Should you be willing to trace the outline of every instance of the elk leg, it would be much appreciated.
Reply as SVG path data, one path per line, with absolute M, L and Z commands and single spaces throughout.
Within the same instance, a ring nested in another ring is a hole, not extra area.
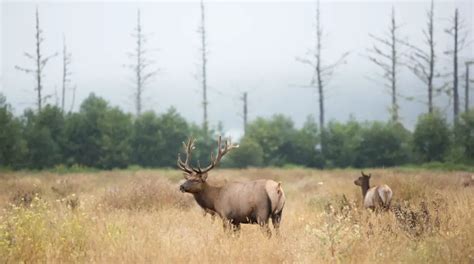
M 265 234 L 268 238 L 270 238 L 272 234 L 271 231 L 269 224 L 269 221 L 268 216 L 266 220 L 262 220 L 265 218 L 258 218 L 257 221 L 261 228 L 261 229 Z
M 281 211 L 277 213 L 272 215 L 272 220 L 273 226 L 277 235 L 279 235 L 280 234 L 279 229 L 282 215 L 282 211 Z
M 241 226 L 239 222 L 238 224 L 234 224 L 233 226 L 233 230 L 235 233 L 240 232 L 241 228 Z
M 211 212 L 213 213 L 209 213 L 211 214 L 211 219 L 213 223 L 215 221 L 216 213 L 215 212 Z
M 267 221 L 265 222 L 264 222 L 260 224 L 261 228 L 265 235 L 269 238 L 271 238 L 272 234 L 268 221 Z
M 232 227 L 233 232 L 233 236 L 237 237 L 241 236 L 240 235 L 241 226 L 240 223 L 236 223 L 238 224 L 233 224 Z
M 223 219 L 223 226 L 224 232 L 226 232 L 230 230 L 232 228 L 232 224 L 231 224 L 230 220 L 226 219 Z
M 269 225 L 269 220 L 272 215 L 271 214 L 269 206 L 268 208 L 263 207 L 265 208 L 262 208 L 256 212 L 256 218 L 257 222 L 260 226 L 262 231 L 265 233 L 268 238 L 270 238 L 272 234 Z

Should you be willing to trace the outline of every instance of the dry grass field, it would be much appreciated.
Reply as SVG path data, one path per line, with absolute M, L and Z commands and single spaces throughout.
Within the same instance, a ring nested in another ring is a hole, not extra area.
M 244 225 L 239 234 L 224 234 L 221 221 L 204 215 L 189 194 L 180 193 L 177 187 L 183 176 L 176 170 L 149 170 L 66 174 L 14 172 L 0 174 L 0 263 L 7 263 L 75 263 L 183 263 L 191 261 L 201 263 L 438 263 L 474 263 L 474 187 L 462 187 L 461 180 L 462 173 L 406 170 L 372 170 L 372 184 L 387 183 L 394 192 L 394 211 L 378 214 L 362 209 L 360 189 L 352 183 L 360 172 L 353 170 L 322 171 L 301 169 L 249 169 L 245 170 L 217 170 L 210 173 L 209 181 L 217 183 L 227 180 L 243 180 L 261 178 L 269 178 L 281 181 L 287 196 L 280 235 L 267 239 L 257 226 Z

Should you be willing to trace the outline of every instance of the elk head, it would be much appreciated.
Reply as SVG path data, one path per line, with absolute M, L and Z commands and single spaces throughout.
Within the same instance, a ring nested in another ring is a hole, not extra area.
M 363 173 L 365 172 L 361 171 L 362 176 L 361 176 L 356 180 L 354 182 L 355 185 L 363 187 L 366 186 L 368 189 L 370 178 L 371 178 L 371 174 L 369 172 L 369 175 Z
M 178 168 L 184 172 L 184 177 L 186 180 L 180 187 L 180 191 L 184 192 L 195 193 L 201 192 L 208 176 L 208 172 L 218 165 L 223 156 L 228 153 L 231 149 L 238 148 L 239 145 L 231 144 L 230 140 L 226 140 L 225 145 L 222 147 L 221 136 L 218 136 L 218 149 L 216 157 L 212 151 L 210 156 L 211 162 L 208 166 L 203 169 L 200 166 L 198 161 L 198 168 L 195 168 L 190 165 L 192 150 L 195 149 L 194 143 L 196 139 L 190 138 L 187 143 L 183 143 L 184 148 L 186 155 L 185 161 L 182 161 L 179 153 L 178 155 L 177 164 Z

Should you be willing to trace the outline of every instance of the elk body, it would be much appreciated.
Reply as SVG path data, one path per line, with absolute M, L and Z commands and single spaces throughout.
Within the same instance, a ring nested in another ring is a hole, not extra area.
M 362 172 L 360 173 L 363 175 L 356 180 L 355 179 L 354 184 L 361 187 L 362 193 L 364 200 L 364 207 L 374 210 L 378 210 L 382 209 L 385 210 L 389 209 L 393 194 L 389 186 L 384 184 L 372 187 L 370 187 L 370 183 L 371 174 L 367 175 Z
M 270 236 L 269 220 L 270 218 L 277 233 L 279 228 L 283 209 L 285 202 L 285 195 L 280 183 L 270 180 L 258 180 L 243 182 L 227 182 L 221 186 L 216 186 L 207 182 L 208 172 L 214 168 L 220 161 L 222 157 L 232 149 L 237 148 L 237 145 L 233 145 L 227 140 L 224 147 L 221 144 L 221 139 L 219 136 L 218 143 L 218 152 L 216 157 L 211 153 L 211 164 L 203 169 L 199 168 L 194 168 L 189 164 L 191 157 L 191 153 L 194 148 L 194 141 L 192 138 L 184 145 L 186 153 L 186 160 L 183 162 L 178 154 L 178 168 L 184 172 L 185 181 L 180 187 L 180 191 L 192 194 L 199 206 L 203 208 L 206 212 L 213 212 L 222 218 L 225 230 L 239 230 L 241 224 L 259 224 Z

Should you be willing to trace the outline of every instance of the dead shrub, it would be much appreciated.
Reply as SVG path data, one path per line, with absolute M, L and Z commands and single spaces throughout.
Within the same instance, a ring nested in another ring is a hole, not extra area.
M 422 184 L 416 179 L 412 177 L 394 177 L 388 184 L 394 192 L 394 196 L 403 201 L 424 200 L 427 196 L 427 184 Z
M 13 205 L 20 206 L 29 207 L 35 198 L 40 198 L 43 192 L 39 184 L 28 181 L 18 181 L 13 183 L 10 187 L 10 201 Z
M 62 179 L 57 179 L 56 181 L 51 187 L 52 192 L 58 196 L 58 197 L 63 198 L 76 193 L 78 192 L 80 188 L 79 183 L 70 178 L 60 178 Z
M 356 208 L 357 208 L 356 202 L 347 198 L 345 194 L 344 194 L 339 198 L 338 198 L 334 204 L 334 206 L 332 203 L 328 202 L 325 208 L 326 213 L 330 213 L 330 212 L 335 215 L 338 216 L 345 218 L 350 218 L 354 219 L 354 218 L 358 212 Z
M 188 208 L 193 204 L 190 196 L 180 193 L 177 187 L 169 183 L 169 181 L 158 178 L 146 177 L 140 177 L 140 179 L 135 179 L 130 185 L 108 188 L 102 197 L 101 202 L 105 207 L 116 209 L 141 210 L 154 210 L 169 206 L 169 207 Z
M 445 215 L 447 212 L 447 203 L 440 199 L 436 199 L 429 202 L 421 201 L 418 206 L 413 206 L 406 202 L 402 204 L 398 203 L 392 207 L 392 211 L 394 214 L 400 229 L 404 231 L 409 237 L 415 239 L 423 236 L 432 234 L 440 229 L 441 222 L 440 215 L 441 210 Z

